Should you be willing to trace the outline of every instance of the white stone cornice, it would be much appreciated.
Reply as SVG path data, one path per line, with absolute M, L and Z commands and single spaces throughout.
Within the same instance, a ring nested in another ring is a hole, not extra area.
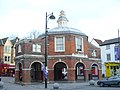
M 89 56 L 82 54 L 74 54 L 73 52 L 72 56 L 77 57 L 89 58 L 87 57 Z
M 74 57 L 85 58 L 89 58 L 87 56 L 83 55 L 51 55 L 47 56 L 50 58 L 61 57 Z
M 15 69 L 15 71 L 19 71 L 19 69 Z
M 21 70 L 24 70 L 22 71 L 30 70 L 32 69 L 26 68 L 25 68 Z M 15 69 L 15 71 L 21 71 L 19 69 Z
M 75 70 L 75 68 L 68 68 L 68 70 Z
M 43 58 L 45 56 L 43 55 L 39 55 L 27 54 L 22 54 L 24 55 L 20 55 L 15 57 L 16 59 L 18 58 L 22 58 L 25 57 L 23 58 L 28 57 L 39 57 Z
M 91 60 L 102 60 L 99 58 L 88 58 Z
M 52 69 L 48 68 L 48 70 L 54 70 L 52 67 Z
M 32 70 L 28 68 L 25 68 L 21 70 L 27 71 L 25 70 Z

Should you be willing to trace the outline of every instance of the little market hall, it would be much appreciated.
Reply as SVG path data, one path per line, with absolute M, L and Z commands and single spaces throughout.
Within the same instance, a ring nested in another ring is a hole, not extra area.
M 84 81 L 92 79 L 101 79 L 102 75 L 101 66 L 100 52 L 100 48 L 99 48 L 92 44 L 88 41 L 88 36 L 84 33 L 79 30 L 74 28 L 68 27 L 68 23 L 69 21 L 66 16 L 65 12 L 62 10 L 60 13 L 59 17 L 57 20 L 58 26 L 52 29 L 48 29 L 47 38 L 47 42 L 48 58 L 47 63 L 48 77 L 48 81 L 73 81 L 73 82 L 78 81 Z M 32 39 L 26 39 L 18 40 L 20 41 L 16 44 L 16 48 L 15 67 L 15 82 L 17 83 L 30 84 L 33 82 L 44 82 L 45 78 L 44 73 L 42 69 L 42 66 L 45 65 L 45 34 L 41 34 L 38 38 Z

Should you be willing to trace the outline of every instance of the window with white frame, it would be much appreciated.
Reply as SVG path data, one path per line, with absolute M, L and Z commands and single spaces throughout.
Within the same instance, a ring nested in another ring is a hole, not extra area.
M 106 54 L 107 58 L 107 61 L 110 61 L 111 59 L 111 55 L 110 54 Z
M 82 37 L 76 37 L 76 51 L 79 51 L 77 52 L 82 51 L 83 51 L 82 48 Z
M 21 45 L 19 43 L 18 48 L 18 53 L 22 52 L 21 49 Z
M 5 55 L 4 60 L 7 61 L 7 56 L 6 57 Z
M 106 50 L 110 49 L 110 45 L 106 45 Z
M 65 37 L 63 36 L 59 36 L 55 37 L 55 51 L 57 52 L 61 52 L 65 51 Z
M 11 51 L 11 46 L 5 46 L 4 51 L 6 53 L 10 53 Z
M 92 50 L 92 56 L 95 57 L 96 57 L 97 51 L 96 50 Z
M 8 56 L 8 63 L 10 60 L 10 56 Z
M 33 52 L 41 52 L 41 45 L 39 44 L 33 44 Z

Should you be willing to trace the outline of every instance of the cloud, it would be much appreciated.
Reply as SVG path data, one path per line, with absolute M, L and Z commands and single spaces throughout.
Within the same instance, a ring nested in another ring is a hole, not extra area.
M 56 18 L 59 17 L 59 13 L 62 9 L 63 10 L 66 12 L 66 17 L 67 17 L 69 21 L 68 26 L 79 29 L 83 32 L 87 34 L 90 38 L 96 38 L 103 39 L 103 40 L 108 38 L 117 37 L 117 29 L 120 28 L 120 17 L 119 19 L 120 14 L 119 9 L 120 9 L 119 5 L 119 1 L 107 0 L 84 0 L 76 0 L 73 2 L 74 1 L 64 0 L 1 0 L 0 3 L 0 25 L 1 35 L 5 36 L 6 32 L 8 37 L 11 34 L 15 34 L 20 36 L 21 38 L 23 35 L 26 36 L 26 33 L 31 32 L 32 29 L 41 31 L 39 32 L 44 32 L 45 28 L 45 12 L 48 12 L 48 14 L 52 12 L 54 12 L 54 16 L 55 14 Z M 56 20 L 53 21 L 54 20 L 49 20 L 48 22 L 48 26 L 49 28 L 53 28 L 57 26 Z

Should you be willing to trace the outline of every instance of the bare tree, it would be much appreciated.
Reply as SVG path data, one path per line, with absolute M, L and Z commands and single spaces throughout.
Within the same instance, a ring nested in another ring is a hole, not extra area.
M 18 36 L 11 34 L 13 35 L 9 36 L 10 40 L 14 39 Z
M 38 32 L 38 31 L 33 29 L 32 33 L 31 31 L 30 34 L 28 37 L 28 38 L 33 39 L 37 38 L 40 34 L 40 32 Z

